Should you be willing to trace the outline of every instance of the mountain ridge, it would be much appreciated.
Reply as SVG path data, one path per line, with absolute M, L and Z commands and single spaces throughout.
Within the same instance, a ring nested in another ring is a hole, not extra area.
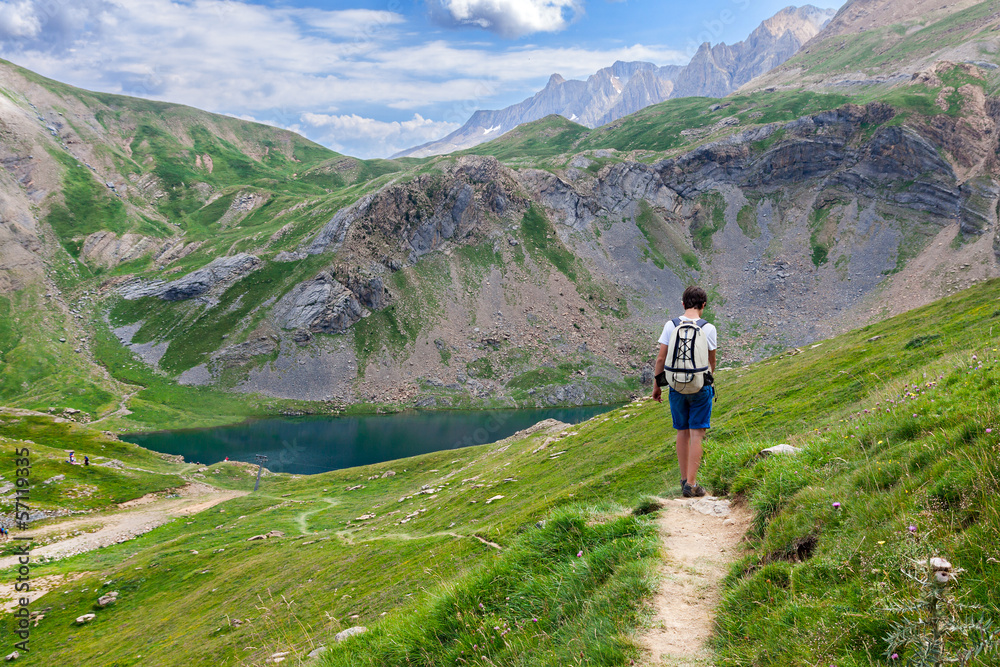
M 733 45 L 702 43 L 687 66 L 670 65 L 662 66 L 640 61 L 628 62 L 618 61 L 583 80 L 565 80 L 560 74 L 553 74 L 543 89 L 528 99 L 500 110 L 477 110 L 461 128 L 440 139 L 398 152 L 393 157 L 424 157 L 467 149 L 511 130 L 518 125 L 555 113 L 589 127 L 601 126 L 653 104 L 672 98 L 696 96 L 723 97 L 745 83 L 788 59 L 834 15 L 833 10 L 822 10 L 811 5 L 787 7 L 764 21 L 744 40 Z

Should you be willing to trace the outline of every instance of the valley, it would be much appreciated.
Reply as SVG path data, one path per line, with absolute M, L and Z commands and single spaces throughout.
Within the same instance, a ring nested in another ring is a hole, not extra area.
M 1000 524 L 998 511 L 1000 260 L 1000 3 L 852 0 L 837 12 L 785 9 L 742 43 L 705 45 L 684 71 L 622 60 L 584 82 L 559 79 L 522 105 L 471 119 L 496 129 L 487 142 L 450 141 L 446 153 L 367 160 L 340 154 L 287 129 L 172 103 L 84 90 L 0 60 L 0 443 L 24 462 L 0 470 L 0 518 L 16 535 L 0 542 L 9 610 L 21 543 L 32 543 L 31 647 L 15 659 L 25 665 L 589 665 L 860 666 L 918 659 L 918 643 L 894 639 L 920 631 L 930 593 L 954 619 L 975 614 L 974 631 L 932 639 L 948 655 L 982 650 L 972 666 L 996 660 Z M 734 518 L 702 517 L 680 502 L 669 409 L 649 399 L 656 338 L 689 283 L 708 290 L 706 317 L 720 329 L 718 396 L 699 481 Z M 194 437 L 180 457 L 127 442 L 237 424 L 251 435 L 225 436 L 246 461 L 201 456 Z M 301 436 L 316 470 L 286 466 L 279 451 L 262 471 L 247 461 L 284 428 L 265 420 L 306 418 L 324 426 Z M 462 415 L 536 414 L 542 410 L 586 411 L 580 422 L 528 418 L 489 443 Z M 412 446 L 425 426 L 428 446 L 331 463 L 320 455 L 348 431 L 368 456 L 393 439 Z M 919 566 L 947 557 L 956 575 L 935 589 Z M 24 624 L 8 612 L 0 636 L 14 647 Z M 690 613 L 672 626 L 671 595 Z M 31 479 L 27 511 L 16 484 Z M 674 630 L 697 645 L 680 651 Z

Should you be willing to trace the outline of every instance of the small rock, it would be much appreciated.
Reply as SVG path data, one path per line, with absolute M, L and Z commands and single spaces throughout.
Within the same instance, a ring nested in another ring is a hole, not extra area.
M 354 626 L 336 634 L 334 638 L 335 642 L 341 642 L 352 636 L 367 632 L 367 627 L 363 626 Z
M 103 608 L 109 604 L 113 603 L 117 601 L 118 593 L 117 591 L 111 591 L 107 595 L 101 596 L 98 600 L 98 605 Z
M 14 651 L 6 656 L 5 659 L 7 661 L 12 661 L 17 659 L 21 656 L 20 655 L 18 651 Z
M 760 453 L 762 456 L 783 455 L 794 455 L 800 452 L 802 448 L 798 448 L 784 443 L 775 446 L 763 449 Z
M 251 537 L 247 539 L 247 541 L 262 540 L 264 540 L 268 538 L 268 536 L 263 534 L 259 535 L 256 535 Z
M 96 614 L 92 613 L 88 613 L 76 618 L 76 624 L 81 625 L 88 623 L 96 618 Z
M 282 537 L 286 534 L 284 532 L 276 530 L 272 530 L 267 533 L 265 537 L 269 538 L 274 537 Z
M 490 504 L 494 501 L 501 499 L 505 498 L 504 497 L 503 495 L 497 495 L 490 498 L 486 501 L 486 504 Z
M 320 646 L 307 654 L 307 658 L 315 658 L 319 656 L 328 649 L 324 646 Z
M 387 471 L 381 475 L 381 478 L 388 478 L 393 477 L 397 474 L 393 471 L 389 470 Z

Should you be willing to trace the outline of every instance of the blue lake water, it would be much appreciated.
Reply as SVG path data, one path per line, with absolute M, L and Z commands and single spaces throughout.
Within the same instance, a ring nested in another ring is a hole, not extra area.
M 258 454 L 269 457 L 265 467 L 273 471 L 297 474 L 311 474 L 398 459 L 426 453 L 495 442 L 548 418 L 575 424 L 607 411 L 616 406 L 589 406 L 575 408 L 478 411 L 434 411 L 351 417 L 318 417 L 263 419 L 222 427 L 123 435 L 123 439 L 157 452 L 183 455 L 186 461 L 211 464 L 225 459 L 253 462 Z

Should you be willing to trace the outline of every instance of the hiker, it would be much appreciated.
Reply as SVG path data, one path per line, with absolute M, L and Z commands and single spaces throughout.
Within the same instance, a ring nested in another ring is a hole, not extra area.
M 702 497 L 706 492 L 695 480 L 702 457 L 702 443 L 710 422 L 714 394 L 713 375 L 716 365 L 717 332 L 716 327 L 701 318 L 707 303 L 707 293 L 699 287 L 691 286 L 683 292 L 682 301 L 685 311 L 683 315 L 667 322 L 659 339 L 659 350 L 654 369 L 656 377 L 652 398 L 661 403 L 661 385 L 670 384 L 668 399 L 671 410 L 673 426 L 677 431 L 676 449 L 681 478 L 681 490 L 684 497 Z M 679 370 L 689 369 L 693 372 L 677 372 L 672 364 L 683 365 L 683 360 L 675 361 L 687 350 L 689 363 Z M 671 364 L 667 363 L 668 353 L 672 354 Z M 707 357 L 701 358 L 705 351 L 707 346 Z
M 77 463 L 75 459 L 75 452 L 72 450 L 70 450 L 69 453 L 68 463 L 75 464 Z
M 90 464 L 89 460 L 89 456 L 85 455 L 84 458 L 84 464 L 85 466 L 89 466 Z

